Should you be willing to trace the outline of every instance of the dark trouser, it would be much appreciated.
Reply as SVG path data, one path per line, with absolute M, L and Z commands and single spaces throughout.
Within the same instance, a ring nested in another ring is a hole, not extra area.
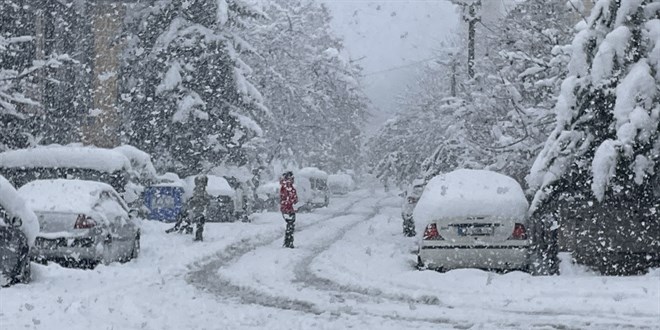
M 205 217 L 201 216 L 194 219 L 195 226 L 196 224 L 196 229 L 194 241 L 202 241 L 203 239 L 203 233 L 205 221 Z
M 285 220 L 287 225 L 286 226 L 284 242 L 284 247 L 292 248 L 295 246 L 293 245 L 294 239 L 293 235 L 295 228 L 295 220 L 296 216 L 295 213 L 283 213 L 284 220 Z

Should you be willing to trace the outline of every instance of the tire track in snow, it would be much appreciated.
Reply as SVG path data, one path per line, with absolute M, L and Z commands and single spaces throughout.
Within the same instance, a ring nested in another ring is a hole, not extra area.
M 352 293 L 369 297 L 374 298 L 386 299 L 392 301 L 404 303 L 409 305 L 416 304 L 433 305 L 451 308 L 451 306 L 442 305 L 438 297 L 429 295 L 417 297 L 404 294 L 393 294 L 385 293 L 378 289 L 370 288 L 354 285 L 341 284 L 320 276 L 311 271 L 311 263 L 324 252 L 341 240 L 351 231 L 364 222 L 357 221 L 354 223 L 345 227 L 341 230 L 330 240 L 326 243 L 316 247 L 312 250 L 312 254 L 305 257 L 297 265 L 295 269 L 296 280 L 317 288 L 320 290 L 331 292 L 336 291 L 340 294 Z M 378 201 L 373 208 L 371 213 L 366 216 L 364 220 L 368 220 L 372 219 L 378 215 L 380 209 L 384 206 Z M 338 295 L 336 299 L 343 299 L 342 295 Z
M 229 300 L 237 301 L 243 304 L 255 304 L 265 307 L 296 311 L 318 315 L 329 313 L 333 315 L 346 314 L 356 316 L 363 315 L 396 321 L 429 323 L 434 324 L 443 324 L 463 329 L 472 327 L 471 323 L 457 324 L 445 318 L 417 318 L 401 316 L 395 311 L 390 314 L 374 313 L 361 309 L 357 311 L 350 307 L 339 307 L 334 310 L 329 310 L 319 307 L 316 303 L 287 297 L 272 295 L 254 288 L 235 284 L 218 273 L 219 269 L 235 262 L 248 253 L 256 249 L 270 245 L 281 239 L 282 234 L 277 235 L 257 236 L 231 245 L 215 256 L 213 260 L 204 263 L 200 262 L 193 264 L 191 268 L 198 268 L 189 273 L 187 280 L 202 291 L 211 293 Z M 404 303 L 412 309 L 413 303 L 420 303 L 419 299 L 402 295 L 388 295 L 381 292 L 364 288 L 344 286 L 323 278 L 318 277 L 309 271 L 311 261 L 357 226 L 367 220 L 374 218 L 381 206 L 381 202 L 390 197 L 384 197 L 377 201 L 369 213 L 360 216 L 360 219 L 345 226 L 319 247 L 315 248 L 310 255 L 298 262 L 294 270 L 296 278 L 292 284 L 297 282 L 331 294 L 335 303 L 341 303 L 346 300 L 353 300 L 359 303 L 364 302 L 381 303 L 385 300 L 391 300 L 397 303 Z M 301 231 L 306 229 L 326 220 L 361 213 L 352 209 L 361 201 L 357 200 L 346 207 L 346 211 L 333 214 L 302 226 Z M 437 306 L 437 302 L 431 301 L 430 304 Z
M 231 300 L 237 300 L 243 304 L 255 304 L 267 307 L 304 312 L 318 315 L 327 312 L 320 309 L 312 302 L 270 295 L 252 288 L 235 284 L 218 273 L 219 269 L 233 263 L 248 253 L 258 248 L 270 245 L 283 238 L 283 230 L 275 234 L 265 236 L 261 235 L 232 244 L 212 257 L 210 261 L 205 262 L 197 261 L 190 266 L 191 271 L 186 278 L 188 282 L 203 292 L 209 292 L 221 297 Z M 350 215 L 352 208 L 360 202 L 359 198 L 345 207 L 345 211 L 322 217 L 315 221 L 299 225 L 300 232 L 320 222 L 342 216 Z

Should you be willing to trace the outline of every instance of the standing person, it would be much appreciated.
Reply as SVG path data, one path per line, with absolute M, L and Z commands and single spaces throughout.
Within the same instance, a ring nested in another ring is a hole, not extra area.
M 246 216 L 245 211 L 245 204 L 244 191 L 242 185 L 240 181 L 236 181 L 235 188 L 235 193 L 233 201 L 234 201 L 234 220 L 239 220 L 245 223 L 244 217 Z
M 280 177 L 280 207 L 283 217 L 286 222 L 286 228 L 284 242 L 284 247 L 290 248 L 294 248 L 293 244 L 294 240 L 293 236 L 296 216 L 294 206 L 298 201 L 297 193 L 295 188 L 293 185 L 294 181 L 293 172 L 287 171 Z
M 196 228 L 194 241 L 203 241 L 203 231 L 207 212 L 210 202 L 210 197 L 206 190 L 208 179 L 205 175 L 200 175 L 194 178 L 195 186 L 193 191 L 193 195 L 188 202 L 187 208 L 191 222 L 195 224 Z

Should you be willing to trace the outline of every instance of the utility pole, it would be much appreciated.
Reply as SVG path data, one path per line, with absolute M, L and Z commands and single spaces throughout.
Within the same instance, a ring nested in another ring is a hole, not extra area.
M 479 12 L 481 5 L 481 0 L 453 0 L 452 2 L 462 7 L 462 17 L 464 21 L 468 23 L 468 59 L 467 63 L 468 71 L 468 75 L 470 79 L 474 78 L 475 44 L 475 35 L 476 25 L 481 19 Z

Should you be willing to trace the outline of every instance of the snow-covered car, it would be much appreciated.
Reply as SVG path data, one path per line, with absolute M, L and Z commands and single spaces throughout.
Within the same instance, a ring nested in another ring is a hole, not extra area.
M 30 209 L 26 207 L 24 200 L 20 197 L 15 189 L 4 177 L 0 175 L 0 286 L 5 286 L 20 282 L 25 283 L 29 282 L 31 277 L 30 256 L 30 249 L 34 244 L 35 238 L 39 230 L 39 226 L 36 215 Z
M 409 189 L 404 192 L 404 198 L 401 215 L 403 222 L 403 232 L 405 236 L 412 237 L 416 236 L 415 225 L 413 216 L 413 212 L 424 190 L 425 185 L 425 181 L 422 179 L 415 179 L 409 188 Z
M 507 270 L 527 270 L 529 265 L 529 255 L 530 241 L 526 233 L 527 221 L 528 203 L 520 186 L 515 180 L 507 176 L 490 171 L 461 169 L 434 177 L 428 183 L 413 213 L 416 223 L 426 225 L 419 248 L 418 259 L 420 267 L 439 270 L 446 270 L 458 268 L 473 268 Z
M 298 209 L 305 210 L 310 210 L 316 208 L 328 206 L 330 198 L 328 187 L 328 175 L 326 172 L 314 167 L 307 167 L 299 170 L 294 174 L 295 186 L 297 190 L 300 208 Z
M 327 183 L 329 191 L 333 194 L 339 195 L 343 195 L 355 189 L 355 182 L 352 176 L 346 173 L 338 173 L 334 174 L 328 175 Z
M 139 149 L 126 145 L 111 149 L 83 146 L 79 144 L 63 145 L 54 144 L 25 149 L 11 150 L 0 153 L 0 170 L 15 187 L 19 187 L 31 181 L 42 179 L 76 179 L 103 182 L 112 186 L 124 199 L 128 204 L 136 208 L 141 205 L 140 197 L 144 187 L 156 179 L 156 173 L 149 155 Z
M 272 182 L 267 182 L 260 185 L 256 189 L 256 202 L 255 208 L 259 210 L 275 211 L 279 211 L 279 194 L 280 186 L 279 182 L 274 181 Z
M 211 196 L 211 200 L 207 214 L 206 222 L 234 222 L 234 200 L 236 196 L 236 192 L 230 185 L 228 181 L 224 177 L 215 175 L 206 175 L 208 179 L 208 183 L 205 191 Z M 194 180 L 196 176 L 190 176 L 185 178 L 184 195 L 184 199 L 187 200 L 192 197 L 195 185 Z
M 101 182 L 78 180 L 56 179 L 52 180 L 36 180 L 19 188 L 18 193 L 26 202 L 27 206 L 35 212 L 41 229 L 36 238 L 32 254 L 33 260 L 44 262 L 51 261 L 92 267 L 99 263 L 105 264 L 116 261 L 124 262 L 137 257 L 140 249 L 140 230 L 137 220 L 117 192 L 109 185 Z
M 186 184 L 185 181 L 180 179 L 177 174 L 168 172 L 157 177 L 157 182 L 145 188 L 143 195 L 144 205 L 147 210 L 146 219 L 168 222 L 175 222 L 184 208 L 184 198 L 185 192 L 184 188 Z

